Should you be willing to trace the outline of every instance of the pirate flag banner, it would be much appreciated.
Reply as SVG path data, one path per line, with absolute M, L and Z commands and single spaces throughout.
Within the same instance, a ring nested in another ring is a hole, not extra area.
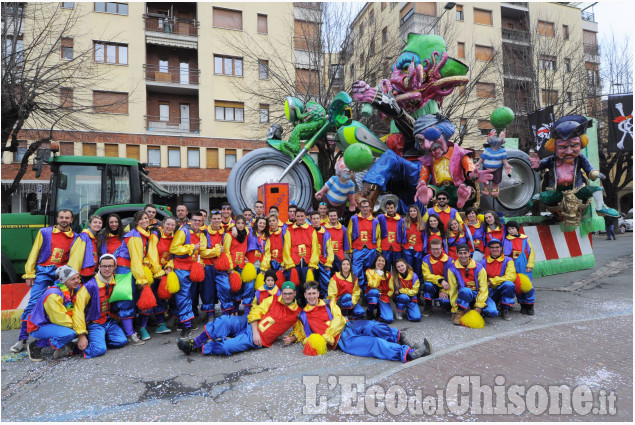
M 553 109 L 553 105 L 552 105 L 545 108 L 537 110 L 528 114 L 528 122 L 530 126 L 532 135 L 534 142 L 534 148 L 540 158 L 545 158 L 553 155 L 553 153 L 548 151 L 544 148 L 545 143 L 550 139 L 549 127 L 553 126 L 554 120 Z
M 633 120 L 632 116 L 633 104 L 633 94 L 626 95 L 610 95 L 608 98 L 608 113 L 609 131 L 608 148 L 609 152 L 633 152 Z

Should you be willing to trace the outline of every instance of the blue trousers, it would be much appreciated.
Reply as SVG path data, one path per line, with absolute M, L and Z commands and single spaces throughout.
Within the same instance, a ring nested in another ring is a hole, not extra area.
M 112 308 L 112 311 L 117 313 L 120 319 L 132 319 L 136 316 L 137 310 L 136 304 L 139 298 L 139 293 L 134 275 L 131 280 L 133 300 L 127 300 L 117 301 L 111 304 Z M 123 266 L 117 266 L 116 270 L 116 274 L 126 274 L 130 272 L 130 268 Z
M 335 254 L 334 259 L 332 264 L 331 273 L 331 277 L 335 272 L 339 272 L 341 269 L 341 260 Z
M 53 285 L 56 280 L 55 273 L 58 267 L 54 265 L 46 266 L 42 266 L 36 265 L 35 272 L 36 270 L 36 276 L 34 280 L 33 285 L 30 290 L 30 295 L 28 303 L 21 316 L 21 326 L 19 340 L 27 340 L 29 335 L 26 329 L 28 325 L 26 321 L 39 299 L 48 288 Z
M 353 305 L 352 298 L 351 294 L 343 294 L 336 300 L 337 304 L 340 308 L 342 310 L 342 314 L 348 316 L 352 315 L 354 319 L 361 319 L 365 317 L 365 313 L 362 307 L 358 304 Z
M 203 282 L 196 282 L 190 281 L 190 291 L 191 301 L 192 311 L 198 311 L 200 292 L 200 286 L 201 286 L 205 283 Z
M 260 348 L 253 343 L 251 326 L 247 321 L 247 316 L 229 316 L 225 315 L 220 317 L 213 322 L 205 324 L 205 332 L 210 341 L 206 343 L 202 346 L 202 354 L 207 355 L 224 355 L 228 356 L 232 354 L 249 350 L 255 348 Z
M 381 295 L 378 289 L 372 288 L 364 295 L 368 305 L 367 310 L 373 311 L 378 308 L 381 320 L 386 323 L 391 323 L 394 321 L 394 317 L 390 303 L 381 301 L 380 297 Z
M 465 287 L 459 289 L 458 294 L 457 301 L 457 305 L 465 310 L 469 310 L 471 306 L 475 303 L 478 293 L 478 291 Z M 495 303 L 491 298 L 487 298 L 486 305 L 482 310 L 482 315 L 485 317 L 494 317 L 498 316 L 498 311 Z
M 398 259 L 403 258 L 402 251 L 399 252 L 395 252 L 391 250 L 387 251 L 382 251 L 383 254 L 386 258 L 386 263 L 385 270 L 390 271 Z M 420 275 L 420 269 L 418 273 L 417 270 L 418 269 L 414 269 L 416 274 Z
M 406 316 L 409 321 L 417 322 L 421 320 L 422 317 L 421 314 L 416 296 L 409 296 L 405 294 L 398 294 L 395 298 L 395 302 L 396 308 L 400 313 L 406 310 Z
M 448 310 L 451 308 L 451 304 L 449 298 L 443 300 L 439 299 L 440 288 L 431 282 L 424 282 L 423 287 L 422 295 L 424 299 L 429 300 L 438 300 L 442 308 Z
M 406 357 L 409 347 L 398 343 L 400 331 L 385 324 L 373 321 L 365 320 L 360 320 L 353 322 L 348 322 L 341 334 L 338 345 L 341 350 L 348 354 L 366 357 L 373 357 L 381 359 L 406 362 Z
M 191 282 L 189 278 L 189 270 L 184 270 L 174 269 L 175 272 L 179 278 L 180 288 L 178 292 L 174 296 L 176 304 L 176 308 L 178 313 L 178 320 L 182 323 L 184 328 L 191 328 L 191 321 L 194 317 L 192 309 L 192 301 L 190 289 Z
M 515 267 L 518 273 L 524 274 L 531 280 L 533 285 L 533 270 L 530 272 L 526 272 L 528 260 L 524 252 L 514 260 Z M 532 284 L 532 289 L 526 293 L 516 294 L 516 298 L 520 304 L 535 304 L 535 292 Z
M 40 327 L 31 334 L 32 337 L 36 339 L 46 339 L 52 347 L 57 350 L 69 343 L 77 336 L 73 329 L 51 323 Z
M 152 282 L 151 288 L 156 299 L 157 305 L 152 311 L 157 319 L 157 323 L 163 323 L 163 314 L 167 311 L 168 307 L 168 301 L 160 298 L 158 295 L 158 288 L 160 284 L 161 278 L 157 278 Z
M 103 324 L 99 324 L 92 322 L 87 325 L 88 335 L 88 345 L 84 352 L 84 358 L 93 358 L 103 355 L 107 351 L 107 347 L 119 348 L 125 346 L 127 343 L 127 338 L 122 329 L 110 318 Z
M 418 276 L 422 276 L 422 262 L 424 255 L 423 251 L 419 252 L 412 249 L 404 249 L 402 252 L 402 256 L 406 261 L 413 269 Z
M 354 275 L 358 278 L 358 282 L 360 289 L 364 292 L 367 283 L 366 281 L 365 270 L 371 268 L 375 260 L 377 253 L 375 249 L 364 248 L 360 250 L 353 250 L 352 263 L 352 271 Z
M 332 272 L 331 274 L 332 269 L 327 271 L 322 263 L 318 263 L 318 269 L 314 271 L 314 276 L 319 283 L 320 293 L 320 298 L 325 300 L 328 293 L 328 286 L 331 278 Z
M 207 313 L 209 317 L 214 315 L 214 307 L 216 303 L 216 296 L 217 292 L 216 285 L 217 270 L 211 265 L 207 265 L 205 268 L 205 280 L 200 285 L 200 295 L 202 303 L 201 306 L 201 311 Z
M 299 305 L 303 308 L 306 304 L 304 293 L 303 286 L 306 281 L 306 275 L 308 270 L 308 266 L 305 267 L 295 266 L 295 268 L 297 271 L 299 279 L 299 288 L 296 288 L 296 299 Z M 285 278 L 290 281 L 291 268 L 284 271 Z
M 515 302 L 516 291 L 514 283 L 510 281 L 505 281 L 496 288 L 489 288 L 489 297 L 495 302 L 499 302 L 504 305 L 513 306 Z
M 216 275 L 215 279 L 216 283 L 216 292 L 220 305 L 223 314 L 229 314 L 233 309 L 233 297 L 231 292 L 228 272 L 224 271 L 216 271 Z

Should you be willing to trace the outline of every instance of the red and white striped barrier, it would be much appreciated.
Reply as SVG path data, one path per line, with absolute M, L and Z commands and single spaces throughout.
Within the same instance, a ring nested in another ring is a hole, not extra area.
M 595 265 L 592 243 L 592 232 L 585 236 L 581 236 L 579 227 L 575 231 L 563 232 L 559 225 L 540 225 L 532 226 L 521 226 L 521 232 L 529 237 L 535 252 L 535 260 L 534 277 L 563 273 L 590 268 Z
M 16 329 L 20 328 L 20 318 L 24 309 L 27 305 L 30 297 L 30 288 L 26 283 L 0 284 L 1 306 L 1 330 Z

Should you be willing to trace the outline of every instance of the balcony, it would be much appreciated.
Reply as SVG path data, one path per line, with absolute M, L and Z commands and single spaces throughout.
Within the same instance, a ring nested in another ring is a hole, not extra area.
M 503 41 L 508 41 L 525 44 L 530 44 L 530 32 L 528 31 L 519 30 L 504 28 L 502 28 L 502 37 Z
M 146 115 L 146 127 L 149 132 L 155 132 L 175 134 L 192 133 L 199 133 L 200 129 L 200 118 L 186 118 L 179 116 L 154 116 Z
M 595 19 L 594 13 L 593 12 L 589 12 L 583 11 L 581 13 L 582 20 L 588 21 L 591 22 L 596 22 Z
M 531 80 L 531 71 L 528 65 L 524 64 L 508 63 L 503 63 L 504 78 L 514 78 L 518 79 Z
M 149 91 L 163 93 L 167 93 L 196 94 L 198 90 L 200 70 L 191 68 L 184 66 L 180 67 L 155 65 L 151 64 L 144 64 L 146 86 Z
M 195 19 L 185 18 L 169 17 L 161 14 L 149 13 L 144 15 L 144 21 L 147 43 L 174 47 L 197 48 L 197 43 L 199 22 Z
M 595 55 L 599 55 L 599 45 L 595 44 L 590 44 L 584 43 L 583 47 L 584 49 L 584 53 L 587 54 Z

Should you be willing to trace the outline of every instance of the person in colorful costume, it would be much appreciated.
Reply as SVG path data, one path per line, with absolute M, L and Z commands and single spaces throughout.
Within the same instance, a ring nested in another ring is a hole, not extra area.
M 469 231 L 472 237 L 468 242 L 471 253 L 472 252 L 478 251 L 481 258 L 476 258 L 477 263 L 481 261 L 484 250 L 485 230 L 485 225 L 479 220 L 477 212 L 475 208 L 468 208 L 466 211 L 466 220 L 464 224 L 466 231 Z
M 226 202 L 221 205 L 221 214 L 222 216 L 221 221 L 221 225 L 226 233 L 232 226 L 234 226 L 235 222 L 232 218 L 232 206 Z
M 443 250 L 442 241 L 436 239 L 431 242 L 430 253 L 423 258 L 422 267 L 423 286 L 422 290 L 423 306 L 422 316 L 427 317 L 432 313 L 433 301 L 438 299 L 442 308 L 448 310 L 451 306 L 449 296 L 450 290 L 450 286 L 446 276 L 447 267 L 454 261 Z
M 187 206 L 183 204 L 178 204 L 180 205 L 177 205 L 175 210 L 177 219 L 178 227 L 179 229 L 182 225 L 186 224 L 189 224 L 189 220 L 188 217 L 189 211 Z
M 421 213 L 416 205 L 410 205 L 408 208 L 408 213 L 404 220 L 404 229 L 405 235 L 403 245 L 403 257 L 414 270 L 421 270 L 422 262 L 424 255 L 423 233 L 425 230 L 425 223 L 429 217 L 426 210 L 425 215 L 422 219 Z
M 162 225 L 161 221 L 156 219 L 157 213 L 157 209 L 155 205 L 153 204 L 146 204 L 143 209 L 148 215 L 149 221 L 149 228 L 150 232 L 151 232 L 157 229 Z
M 103 225 L 103 221 L 100 216 L 94 215 L 89 218 L 89 227 L 81 232 L 72 244 L 68 265 L 80 271 L 82 282 L 85 282 L 91 278 L 95 272 L 99 256 L 97 236 Z
M 170 250 L 177 224 L 176 218 L 169 217 L 164 220 L 162 225 L 155 228 L 151 231 L 149 243 L 149 250 L 156 250 L 159 264 L 166 275 L 174 270 L 174 264 Z M 151 287 L 158 305 L 152 311 L 156 321 L 156 326 L 155 333 L 160 334 L 167 333 L 171 333 L 171 329 L 166 324 L 164 320 L 165 313 L 168 309 L 168 301 L 160 298 L 158 295 L 158 288 L 160 284 L 161 278 L 159 277 L 154 279 Z M 142 340 L 151 339 L 146 327 L 140 327 L 139 333 Z
M 267 217 L 267 219 L 269 226 L 269 238 L 266 240 L 264 252 L 260 267 L 261 271 L 265 271 L 272 270 L 277 271 L 282 269 L 284 249 L 284 238 L 286 231 L 282 226 L 277 215 L 272 214 Z
M 468 244 L 471 238 L 469 231 L 465 226 L 456 219 L 451 219 L 449 223 L 447 232 L 446 233 L 446 242 L 448 250 L 448 255 L 454 260 L 458 259 L 456 251 L 456 247 L 461 243 Z
M 100 256 L 107 253 L 114 254 L 116 250 L 120 247 L 123 241 L 124 229 L 119 215 L 115 214 L 110 214 L 105 221 L 107 225 L 103 227 L 98 236 L 98 250 Z
M 144 341 L 139 338 L 133 327 L 133 320 L 137 313 L 137 302 L 144 285 L 151 285 L 156 277 L 161 277 L 164 273 L 160 266 L 156 249 L 150 249 L 149 219 L 147 213 L 141 209 L 134 216 L 134 228 L 124 235 L 124 241 L 117 252 L 117 265 L 116 274 L 121 276 L 132 272 L 132 300 L 116 301 L 112 307 L 112 311 L 117 313 L 121 321 L 122 327 L 131 345 L 143 345 Z M 151 311 L 142 311 L 140 319 L 140 327 L 144 329 Z M 148 267 L 152 276 L 151 281 L 143 268 Z
M 352 273 L 360 278 L 359 284 L 361 289 L 365 290 L 366 286 L 365 275 L 365 270 L 371 267 L 375 259 L 377 253 L 381 251 L 381 246 L 377 244 L 381 237 L 381 230 L 377 218 L 373 217 L 369 200 L 363 199 L 359 202 L 360 208 L 360 213 L 353 215 L 350 219 L 347 230 L 349 242 L 349 246 L 352 252 Z
M 397 311 L 396 320 L 403 320 L 404 309 L 406 314 L 406 318 L 410 321 L 417 322 L 421 320 L 421 311 L 419 310 L 418 299 L 420 284 L 419 277 L 412 269 L 404 259 L 398 259 L 395 266 L 396 272 L 393 277 L 395 281 L 394 285 L 397 290 L 395 298 L 395 306 Z
M 251 309 L 249 316 L 222 316 L 205 326 L 205 330 L 196 339 L 179 339 L 176 346 L 187 355 L 196 350 L 201 350 L 202 355 L 223 355 L 227 356 L 252 349 L 271 346 L 277 338 L 281 336 L 292 327 L 297 326 L 297 317 L 302 310 L 297 304 L 295 286 L 292 282 L 284 282 L 282 286 L 280 296 L 267 298 L 260 304 Z
M 111 305 L 109 301 L 115 282 L 114 276 L 117 259 L 111 254 L 103 254 L 99 260 L 99 272 L 79 289 L 73 311 L 73 328 L 78 336 L 77 349 L 86 359 L 100 356 L 105 354 L 108 347 L 119 348 L 125 346 L 129 340 L 122 329 L 110 316 L 110 309 Z
M 456 209 L 451 207 L 448 203 L 449 199 L 449 195 L 446 191 L 441 191 L 436 194 L 436 202 L 434 206 L 428 209 L 428 215 L 434 214 L 438 216 L 445 230 L 449 229 L 449 224 L 450 220 L 454 219 L 458 220 L 461 225 L 463 221 L 461 217 Z
M 265 248 L 266 242 L 269 236 L 268 225 L 266 218 L 260 217 L 253 220 L 252 232 L 250 230 L 247 255 L 247 260 L 255 266 L 257 272 L 260 272 L 261 265 Z
M 513 282 L 516 280 L 517 275 L 513 260 L 509 257 L 502 255 L 502 242 L 497 239 L 493 239 L 488 243 L 489 255 L 481 261 L 481 265 L 485 269 L 487 274 L 490 298 L 501 305 L 501 316 L 503 320 L 511 320 L 510 307 L 514 305 L 515 300 L 516 288 Z
M 326 343 L 327 347 L 333 350 L 338 347 L 345 353 L 358 356 L 406 362 L 431 354 L 431 345 L 425 337 L 421 348 L 407 340 L 405 333 L 384 323 L 379 323 L 371 320 L 347 321 L 335 301 L 331 300 L 328 304 L 319 298 L 318 283 L 309 281 L 305 285 L 305 296 L 307 300 L 307 305 L 299 315 L 298 320 L 301 326 L 296 326 L 293 333 L 284 339 L 284 344 L 289 345 L 297 341 L 303 344 L 306 352 L 308 343 L 310 350 L 312 334 L 320 335 Z
M 58 280 L 55 285 L 48 288 L 40 298 L 27 320 L 27 330 L 35 340 L 30 343 L 27 347 L 28 354 L 31 361 L 38 362 L 43 360 L 41 352 L 42 348 L 50 346 L 54 348 L 53 358 L 56 359 L 67 356 L 72 352 L 71 342 L 76 336 L 73 326 L 72 315 L 77 291 L 80 286 L 81 280 L 79 272 L 67 265 L 57 269 Z
M 230 263 L 230 270 L 241 273 L 248 263 L 247 254 L 249 250 L 249 237 L 252 231 L 246 227 L 246 222 L 244 217 L 240 215 L 236 217 L 233 228 L 225 232 L 223 240 L 223 247 L 225 252 L 229 255 Z M 228 297 L 232 300 L 233 306 L 232 314 L 237 315 L 239 311 L 240 304 L 242 303 L 244 310 L 244 315 L 248 315 L 254 296 L 254 280 L 243 282 L 240 291 L 232 293 L 230 286 L 216 289 L 223 289 L 219 293 L 222 305 L 228 305 Z M 224 306 L 222 308 L 224 313 L 227 311 Z M 234 229 L 236 235 L 234 237 Z
M 506 229 L 508 234 L 503 241 L 503 254 L 513 259 L 517 274 L 517 279 L 513 282 L 516 286 L 516 296 L 518 301 L 521 306 L 521 314 L 534 315 L 535 291 L 532 284 L 531 290 L 526 291 L 521 290 L 520 285 L 521 274 L 527 276 L 531 282 L 533 279 L 533 270 L 535 263 L 535 253 L 532 245 L 527 235 L 520 233 L 520 225 L 514 220 L 507 222 Z
M 395 201 L 389 200 L 385 203 L 386 214 L 378 214 L 377 219 L 380 227 L 381 251 L 386 258 L 388 271 L 392 268 L 398 258 L 402 258 L 402 245 L 405 241 L 404 219 L 397 213 L 397 207 Z
M 259 200 L 254 203 L 254 207 L 255 217 L 257 218 L 262 217 L 266 218 L 265 211 L 265 207 L 263 202 Z
M 361 293 L 358 283 L 358 279 L 354 273 L 351 273 L 351 261 L 346 257 L 341 263 L 341 271 L 335 273 L 329 282 L 327 300 L 332 300 L 336 302 L 339 307 L 343 310 L 345 315 L 360 319 L 364 317 L 365 313 L 363 309 L 359 304 Z
M 191 287 L 190 272 L 193 266 L 199 267 L 193 263 L 201 263 L 201 259 L 213 257 L 213 250 L 207 248 L 207 240 L 204 233 L 200 232 L 200 228 L 203 224 L 203 219 L 200 212 L 194 212 L 189 225 L 183 225 L 176 233 L 170 246 L 170 252 L 173 256 L 175 272 L 179 279 L 180 289 L 174 296 L 178 313 L 178 319 L 182 326 L 181 337 L 188 337 L 191 333 L 192 323 L 194 316 L 192 309 Z
M 32 248 L 25 264 L 25 273 L 23 277 L 30 288 L 30 295 L 28 303 L 21 316 L 21 325 L 18 340 L 10 349 L 12 353 L 18 353 L 26 349 L 26 342 L 28 338 L 27 325 L 27 319 L 41 296 L 55 281 L 57 268 L 67 264 L 69 259 L 72 244 L 77 236 L 70 228 L 73 218 L 73 214 L 70 210 L 62 209 L 57 214 L 55 226 L 39 229 Z
M 438 240 L 442 241 L 444 251 L 447 253 L 448 250 L 446 238 L 446 233 L 443 224 L 435 213 L 431 213 L 433 214 L 429 214 L 425 229 L 423 233 L 423 244 L 425 253 L 429 253 L 431 246 L 431 240 Z
M 391 306 L 391 300 L 394 293 L 394 287 L 391 273 L 387 271 L 386 264 L 386 257 L 382 254 L 378 254 L 372 268 L 366 270 L 366 274 L 367 284 L 364 296 L 368 305 L 367 310 L 367 318 L 371 320 L 380 320 L 386 323 L 392 323 L 394 318 Z
M 614 209 L 607 207 L 604 203 L 601 186 L 586 185 L 584 175 L 593 181 L 599 178 L 604 180 L 605 176 L 592 166 L 588 160 L 580 151 L 587 146 L 589 140 L 586 131 L 592 124 L 592 120 L 579 115 L 569 115 L 558 119 L 550 129 L 550 138 L 545 145 L 545 149 L 555 154 L 541 160 L 535 155 L 530 158 L 531 166 L 538 171 L 549 170 L 544 177 L 546 179 L 548 188 L 536 196 L 542 203 L 550 207 L 558 206 L 563 199 L 565 192 L 574 191 L 575 197 L 583 203 L 589 202 L 591 196 L 596 202 L 596 214 L 605 216 L 620 217 L 619 213 Z
M 212 250 L 211 256 L 203 259 L 205 266 L 205 279 L 200 286 L 201 306 L 201 311 L 207 315 L 208 322 L 214 320 L 215 316 L 215 305 L 218 298 L 218 294 L 217 290 L 221 286 L 229 289 L 229 279 L 227 271 L 217 270 L 214 265 L 218 259 L 225 251 L 223 245 L 224 231 L 221 225 L 221 212 L 217 210 L 210 211 L 210 224 L 206 230 L 207 248 Z
M 317 210 L 320 215 L 320 221 L 323 226 L 329 222 L 328 215 L 329 207 L 327 203 L 325 202 L 320 202 L 318 205 L 318 210 Z
M 329 282 L 331 278 L 331 270 L 334 258 L 334 254 L 332 246 L 331 235 L 321 224 L 321 219 L 318 211 L 313 211 L 310 216 L 311 224 L 315 231 L 317 238 L 316 252 L 319 253 L 317 264 L 313 263 L 310 265 L 314 271 L 314 277 L 316 277 L 320 285 L 320 293 L 322 298 L 326 298 L 328 291 Z
M 313 227 L 306 222 L 304 209 L 297 208 L 295 214 L 296 222 L 287 227 L 284 237 L 283 265 L 286 272 L 287 278 L 291 280 L 291 270 L 295 268 L 297 272 L 299 281 L 298 284 L 303 284 L 306 280 L 306 275 L 310 265 L 317 266 L 320 253 L 318 249 L 318 236 Z M 303 291 L 297 293 L 300 306 L 304 306 Z
M 339 271 L 341 262 L 345 257 L 347 252 L 350 250 L 349 245 L 349 241 L 346 227 L 343 226 L 339 221 L 339 215 L 336 209 L 333 208 L 328 210 L 328 222 L 324 226 L 329 233 L 334 256 L 332 267 L 332 272 Z
M 472 308 L 481 315 L 487 317 L 494 317 L 498 316 L 498 312 L 495 302 L 489 297 L 487 272 L 483 266 L 470 258 L 469 246 L 462 244 L 457 247 L 458 260 L 452 261 L 447 269 L 447 278 L 450 288 L 450 299 L 454 325 L 460 326 L 462 316 Z
M 277 297 L 281 295 L 281 292 L 278 285 L 276 285 L 277 279 L 276 273 L 272 270 L 268 270 L 268 271 L 264 273 L 264 284 L 259 288 L 255 289 L 255 295 L 253 303 L 252 308 L 259 305 L 266 299 L 272 296 Z
M 490 210 L 485 212 L 484 216 L 485 232 L 483 240 L 485 245 L 484 254 L 485 258 L 490 254 L 489 246 L 489 242 L 494 239 L 501 241 L 504 239 L 506 233 L 505 228 L 498 215 L 494 211 Z

